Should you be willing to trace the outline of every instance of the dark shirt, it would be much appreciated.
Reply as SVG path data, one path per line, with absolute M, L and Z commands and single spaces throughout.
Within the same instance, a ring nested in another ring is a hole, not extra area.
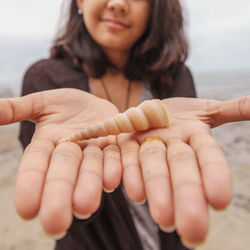
M 96 213 L 86 220 L 81 220 L 74 218 L 73 222 L 65 237 L 57 241 L 55 249 L 58 250 L 142 250 L 142 246 L 131 215 L 129 210 L 127 201 L 124 196 L 120 186 L 112 193 L 103 193 L 101 205 Z M 22 95 L 26 95 L 34 92 L 60 88 L 74 88 L 89 92 L 88 77 L 84 71 L 75 68 L 71 62 L 65 60 L 53 59 L 46 59 L 38 62 L 30 67 L 25 74 L 23 82 Z M 158 93 L 161 93 L 161 98 L 178 97 L 195 97 L 195 90 L 192 76 L 187 67 L 183 66 L 176 75 L 175 80 L 175 86 L 171 92 L 164 89 L 159 89 Z M 165 233 L 159 230 L 161 250 L 187 250 L 182 244 L 179 237 L 176 233 Z M 34 130 L 34 124 L 25 120 L 21 125 L 19 138 L 24 148 L 30 143 Z M 155 92 L 154 98 L 160 98 Z

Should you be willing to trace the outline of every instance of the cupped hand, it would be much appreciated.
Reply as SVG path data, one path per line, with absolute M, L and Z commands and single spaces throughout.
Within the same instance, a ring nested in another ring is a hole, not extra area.
M 147 199 L 153 220 L 158 224 L 163 231 L 171 232 L 175 227 L 184 244 L 191 246 L 204 242 L 208 230 L 209 222 L 208 206 L 210 205 L 214 208 L 220 210 L 228 206 L 232 198 L 232 176 L 226 159 L 221 148 L 212 135 L 211 128 L 215 127 L 227 122 L 250 120 L 250 96 L 226 102 L 211 100 L 188 98 L 172 98 L 163 100 L 169 113 L 170 119 L 170 124 L 167 128 L 150 130 L 146 132 L 127 135 L 119 135 L 118 140 L 122 155 L 123 175 L 123 183 L 128 196 L 134 201 L 140 203 Z M 150 137 L 159 138 L 163 141 L 151 140 L 140 146 L 143 141 Z
M 59 89 L 40 92 L 18 98 L 0 99 L 0 124 L 7 124 L 24 120 L 29 120 L 36 124 L 35 132 L 31 142 L 25 150 L 19 168 L 16 183 L 15 202 L 16 210 L 23 219 L 30 219 L 36 216 L 39 212 L 42 225 L 47 233 L 54 235 L 62 234 L 71 226 L 73 212 L 79 218 L 86 218 L 97 210 L 100 204 L 102 189 L 111 190 L 120 185 L 121 173 L 120 153 L 115 136 L 91 140 L 87 143 L 63 143 L 57 144 L 58 140 L 74 133 L 91 124 L 109 117 L 117 113 L 115 106 L 109 102 L 79 90 L 73 89 Z

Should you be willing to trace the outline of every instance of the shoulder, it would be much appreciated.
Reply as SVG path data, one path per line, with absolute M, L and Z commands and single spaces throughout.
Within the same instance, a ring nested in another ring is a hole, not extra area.
M 43 59 L 36 62 L 30 66 L 28 68 L 25 74 L 26 75 L 33 75 L 50 73 L 52 70 L 52 72 L 57 70 L 62 67 L 66 68 L 65 67 L 65 63 L 63 60 L 53 59 Z
M 174 87 L 169 97 L 196 97 L 196 94 L 194 81 L 193 76 L 190 70 L 187 65 L 184 65 L 180 67 L 174 79 Z
M 176 97 L 195 97 L 196 95 L 195 87 L 192 74 L 190 70 L 186 65 L 182 65 L 176 72 L 173 76 L 169 77 L 170 78 L 169 82 L 171 82 L 169 86 L 159 84 L 155 90 L 154 94 L 156 98 L 165 99 L 165 98 Z M 169 73 L 167 72 L 168 77 L 169 75 Z
M 196 94 L 194 81 L 193 76 L 188 66 L 186 65 L 182 65 L 177 72 L 174 78 L 174 87 L 169 97 L 196 97 Z
M 181 81 L 179 80 L 182 79 L 182 80 L 185 79 L 185 81 L 193 81 L 193 77 L 191 72 L 188 66 L 186 65 L 182 65 L 177 72 L 175 78 L 175 82 Z
M 42 59 L 30 66 L 27 70 L 24 76 L 24 80 L 27 77 L 33 77 L 38 78 L 45 77 L 45 78 L 55 82 L 56 83 L 64 82 L 65 81 L 72 80 L 72 78 L 79 77 L 79 76 L 84 74 L 84 72 L 74 67 L 73 63 L 70 62 L 66 60 L 60 59 Z
M 70 83 L 74 82 L 77 79 L 81 79 L 82 81 L 87 77 L 84 71 L 78 69 L 70 62 L 66 60 L 60 59 L 42 59 L 33 64 L 29 66 L 24 75 L 23 80 L 23 94 L 30 94 L 28 93 L 51 89 L 63 87 L 71 87 Z

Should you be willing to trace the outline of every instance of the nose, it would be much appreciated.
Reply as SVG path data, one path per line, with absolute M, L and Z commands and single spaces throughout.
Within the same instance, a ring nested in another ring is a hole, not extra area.
M 128 3 L 127 0 L 109 0 L 107 5 L 108 9 L 112 11 L 114 14 L 123 15 L 127 13 L 129 9 Z

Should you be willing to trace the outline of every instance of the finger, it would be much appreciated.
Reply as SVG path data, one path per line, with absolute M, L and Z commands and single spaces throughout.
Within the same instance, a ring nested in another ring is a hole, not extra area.
M 121 181 L 122 171 L 121 159 L 119 147 L 115 145 L 109 145 L 103 149 L 104 156 L 104 160 L 103 179 L 103 189 L 107 192 L 111 192 L 115 189 L 117 188 Z
M 250 96 L 246 96 L 241 98 L 240 98 L 229 101 L 223 103 L 221 109 L 222 116 L 224 117 L 225 121 L 226 122 L 237 121 L 241 121 L 250 120 Z
M 178 233 L 185 242 L 190 242 L 193 244 L 197 244 L 203 242 L 208 230 L 208 210 L 207 203 L 204 196 L 199 170 L 193 150 L 188 145 L 177 139 L 172 139 L 167 146 L 167 155 L 171 176 L 174 199 L 176 228 Z
M 73 190 L 76 182 L 77 176 L 78 171 L 82 157 L 82 152 L 78 145 L 73 143 L 60 143 L 55 149 L 51 158 L 50 165 L 48 170 L 44 189 L 42 199 L 40 215 L 41 222 L 46 232 L 50 234 L 55 235 L 61 234 L 66 231 L 70 226 L 72 222 L 72 204 Z
M 49 140 L 35 139 L 27 146 L 24 152 L 17 175 L 16 181 L 15 194 L 15 205 L 17 212 L 22 218 L 27 219 L 32 219 L 37 215 L 40 208 L 41 196 L 43 191 L 43 187 L 50 159 L 51 153 L 54 148 L 54 144 Z
M 206 133 L 199 133 L 193 135 L 190 140 L 190 145 L 193 149 L 198 159 L 202 175 L 203 184 L 205 189 L 206 196 L 209 203 L 216 209 L 223 209 L 228 206 L 232 198 L 232 177 L 230 169 L 224 154 L 216 141 L 210 134 Z
M 166 157 L 166 148 L 164 144 L 158 141 L 151 141 L 143 144 L 140 148 L 139 156 L 142 169 L 145 186 L 146 194 L 149 205 L 150 210 L 152 217 L 157 224 L 165 231 L 172 229 L 174 225 L 174 218 L 173 201 L 170 182 L 169 175 L 169 171 L 167 166 Z
M 83 151 L 83 159 L 78 176 L 77 182 L 74 193 L 73 202 L 75 216 L 80 219 L 85 219 L 89 217 L 98 209 L 100 205 L 103 186 L 103 155 L 102 151 L 98 146 L 93 144 L 89 144 Z
M 14 98 L 2 99 L 0 101 L 0 123 L 1 125 L 6 124 L 8 124 L 24 120 L 32 120 L 37 116 L 39 115 L 42 109 L 43 102 L 42 101 L 43 92 L 38 92 L 32 94 L 21 97 Z
M 127 194 L 130 199 L 137 203 L 142 203 L 144 202 L 146 197 L 143 178 L 142 176 L 142 172 L 139 161 L 139 145 L 137 141 L 132 139 L 127 139 L 123 141 L 125 142 L 121 142 L 120 145 L 122 157 L 123 173 L 123 184 Z
M 228 101 L 221 102 L 213 100 L 208 100 L 207 104 L 208 116 L 212 118 L 212 127 L 215 127 L 228 122 L 243 121 L 250 120 L 250 96 L 247 96 L 239 98 Z

